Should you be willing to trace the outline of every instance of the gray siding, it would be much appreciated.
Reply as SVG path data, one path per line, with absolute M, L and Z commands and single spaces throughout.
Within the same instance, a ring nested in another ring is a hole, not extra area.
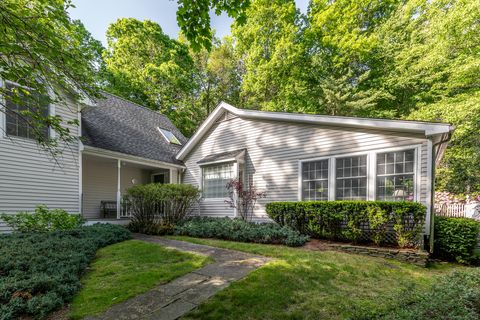
M 201 180 L 201 170 L 197 163 L 201 159 L 207 155 L 246 148 L 246 168 L 247 178 L 252 180 L 257 187 L 267 191 L 267 198 L 260 200 L 254 213 L 257 219 L 266 219 L 265 204 L 274 201 L 298 201 L 298 174 L 299 160 L 342 154 L 384 149 L 421 144 L 420 154 L 421 158 L 420 165 L 420 202 L 427 204 L 427 140 L 419 135 L 390 132 L 378 130 L 352 129 L 305 124 L 245 119 L 228 117 L 223 120 L 214 125 L 185 159 L 186 169 L 183 179 L 184 183 L 200 186 Z M 202 201 L 199 214 L 216 216 L 233 215 L 233 211 L 221 201 L 214 202 L 208 201 Z
M 116 201 L 117 189 L 117 161 L 115 160 L 96 158 L 85 156 L 83 158 L 83 203 L 82 212 L 85 218 L 89 219 L 94 218 L 101 218 L 101 209 L 100 207 L 101 201 Z M 142 184 L 149 183 L 151 171 L 127 164 L 122 165 L 121 172 L 121 189 L 122 195 L 129 188 L 133 186 L 132 179 L 136 179 L 136 184 Z
M 56 157 L 56 163 L 51 155 L 38 147 L 35 141 L 16 137 L 7 137 L 2 130 L 0 134 L 0 212 L 13 214 L 19 211 L 32 211 L 37 205 L 42 204 L 46 205 L 50 208 L 61 208 L 73 213 L 79 213 L 79 155 L 77 142 L 71 144 L 65 148 L 61 156 Z M 62 116 L 65 121 L 78 118 L 77 108 L 76 104 L 55 105 L 55 113 Z M 69 126 L 72 135 L 78 135 L 78 126 Z M 0 128 L 4 128 L 4 117 L 0 115 Z M 0 223 L 0 231 L 6 230 L 5 226 Z

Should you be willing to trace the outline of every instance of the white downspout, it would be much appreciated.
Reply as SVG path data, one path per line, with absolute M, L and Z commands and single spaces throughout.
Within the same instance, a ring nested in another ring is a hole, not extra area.
M 119 159 L 117 159 L 117 198 L 116 196 L 117 204 L 117 219 L 120 219 L 121 207 L 120 209 L 121 201 L 121 160 Z

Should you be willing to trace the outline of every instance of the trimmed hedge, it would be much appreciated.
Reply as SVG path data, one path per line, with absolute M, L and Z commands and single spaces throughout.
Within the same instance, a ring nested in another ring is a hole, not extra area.
M 269 244 L 284 244 L 290 246 L 302 246 L 308 239 L 308 237 L 300 234 L 299 232 L 287 227 L 282 227 L 272 223 L 257 223 L 249 222 L 239 219 L 202 217 L 194 217 L 185 221 L 181 224 L 175 227 L 175 235 L 183 235 L 204 238 L 213 238 L 243 242 L 249 242 Z
M 479 255 L 474 252 L 476 247 L 480 230 L 480 222 L 469 218 L 459 218 L 435 217 L 434 226 L 434 252 L 435 256 L 443 259 L 460 262 L 461 263 L 471 263 L 479 259 Z
M 130 232 L 121 226 L 103 224 L 83 227 L 74 230 L 45 233 L 0 235 L 0 319 L 15 319 L 25 315 L 35 318 L 43 318 L 72 299 L 74 295 L 81 287 L 80 278 L 100 247 L 132 238 Z
M 414 287 L 410 287 L 395 295 L 390 299 L 396 303 L 386 311 L 379 314 L 373 314 L 367 310 L 358 310 L 352 318 L 358 320 L 362 319 L 395 320 L 421 320 L 426 319 L 437 320 L 450 319 L 475 320 L 480 319 L 480 268 L 473 268 L 465 270 L 453 272 L 445 276 L 439 277 L 429 289 L 423 290 Z
M 282 226 L 288 226 L 303 234 L 307 234 L 313 237 L 356 242 L 363 241 L 372 241 L 378 244 L 386 242 L 386 235 L 391 227 L 395 235 L 396 243 L 401 247 L 413 247 L 418 246 L 422 234 L 426 210 L 425 206 L 414 202 L 352 201 L 305 201 L 303 202 L 275 202 L 267 204 L 266 209 L 268 216 Z

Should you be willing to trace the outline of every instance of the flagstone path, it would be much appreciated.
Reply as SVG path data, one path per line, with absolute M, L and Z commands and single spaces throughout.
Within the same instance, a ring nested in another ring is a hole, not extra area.
M 160 237 L 135 234 L 134 239 L 152 242 L 169 248 L 208 256 L 213 258 L 214 262 L 165 284 L 159 285 L 147 292 L 113 306 L 103 314 L 94 317 L 86 318 L 92 320 L 138 320 L 142 319 L 169 320 L 177 319 L 193 309 L 219 291 L 227 287 L 231 282 L 236 281 L 244 277 L 252 271 L 263 265 L 272 259 L 265 257 L 241 252 L 185 242 L 167 239 Z

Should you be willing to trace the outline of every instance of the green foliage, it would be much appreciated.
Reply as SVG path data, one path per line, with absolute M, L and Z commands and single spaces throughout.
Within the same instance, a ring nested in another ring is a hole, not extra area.
M 480 222 L 467 218 L 457 218 L 435 217 L 434 226 L 434 255 L 440 258 L 464 263 L 475 262 L 475 260 L 480 258 L 479 254 L 474 252 L 477 245 L 478 238 L 480 231 Z
M 363 314 L 359 314 L 353 317 L 353 319 L 362 319 L 417 320 L 430 319 L 434 320 L 449 319 L 476 320 L 480 318 L 480 268 L 453 272 L 436 280 L 434 284 L 427 290 L 423 290 L 413 287 L 406 289 L 395 297 L 396 305 L 385 312 L 378 314 L 373 314 L 363 311 Z
M 290 246 L 302 246 L 309 238 L 297 232 L 287 227 L 281 227 L 272 223 L 254 223 L 245 221 L 241 219 L 220 218 L 198 217 L 194 217 L 187 220 L 175 228 L 175 235 L 184 235 L 203 238 L 213 238 L 245 242 L 284 244 Z
M 155 243 L 135 240 L 129 240 L 100 249 L 97 253 L 95 259 L 89 267 L 89 271 L 82 279 L 82 288 L 70 305 L 69 319 L 84 319 L 90 316 L 101 314 L 113 305 L 134 297 L 153 288 L 158 285 L 165 283 L 198 269 L 211 260 L 209 257 L 166 248 Z
M 97 225 L 64 231 L 57 231 L 49 233 L 39 233 L 0 235 L 0 319 L 13 319 L 25 315 L 37 318 L 42 318 L 72 299 L 74 295 L 80 288 L 80 277 L 84 272 L 91 260 L 95 257 L 95 253 L 98 248 L 131 238 L 130 232 L 123 227 L 111 225 Z
M 239 23 L 243 23 L 246 18 L 246 9 L 250 4 L 250 0 L 178 0 L 177 22 L 181 29 L 183 34 L 187 37 L 193 48 L 198 51 L 202 48 L 210 50 L 212 45 L 213 35 L 210 24 L 210 10 L 214 11 L 216 15 L 220 15 L 222 12 L 226 12 L 228 16 L 234 18 Z
M 5 0 L 0 2 L 0 53 L 2 57 L 0 61 L 0 78 L 10 80 L 24 87 L 11 90 L 4 86 L 0 86 L 0 95 L 4 96 L 6 101 L 0 100 L 0 106 L 26 120 L 27 124 L 40 146 L 55 156 L 65 149 L 65 145 L 78 138 L 71 133 L 69 127 L 78 125 L 78 121 L 64 119 L 59 115 L 44 115 L 38 107 L 38 96 L 48 104 L 66 105 L 68 99 L 78 100 L 83 97 L 93 97 L 97 96 L 96 75 L 99 42 L 92 39 L 80 22 L 71 20 L 67 12 L 72 2 L 68 0 Z M 9 106 L 7 101 L 19 102 L 20 100 L 31 107 L 29 112 L 19 112 Z M 55 138 L 47 137 L 42 133 L 48 126 L 56 131 Z
M 397 244 L 401 247 L 413 247 L 418 246 L 422 233 L 426 211 L 425 207 L 419 203 L 411 202 L 354 201 L 306 201 L 304 202 L 273 202 L 267 204 L 266 209 L 268 216 L 282 226 L 288 226 L 305 234 L 309 234 L 313 237 L 341 240 L 356 241 L 370 239 L 370 234 L 362 225 L 367 224 L 372 231 L 372 240 L 378 244 L 384 242 L 387 226 L 391 224 L 397 240 Z
M 10 227 L 15 230 L 23 233 L 32 232 L 47 232 L 74 229 L 80 227 L 84 221 L 81 215 L 70 214 L 64 210 L 58 209 L 49 210 L 46 206 L 40 205 L 36 207 L 36 208 L 34 213 L 22 212 L 12 215 L 8 214 L 0 214 L 0 218 Z
M 128 189 L 124 200 L 132 214 L 131 221 L 127 227 L 132 231 L 149 234 L 166 234 L 171 233 L 173 226 L 186 217 L 198 200 L 200 196 L 200 190 L 194 186 L 183 184 L 162 184 L 152 183 L 144 185 L 137 185 Z

